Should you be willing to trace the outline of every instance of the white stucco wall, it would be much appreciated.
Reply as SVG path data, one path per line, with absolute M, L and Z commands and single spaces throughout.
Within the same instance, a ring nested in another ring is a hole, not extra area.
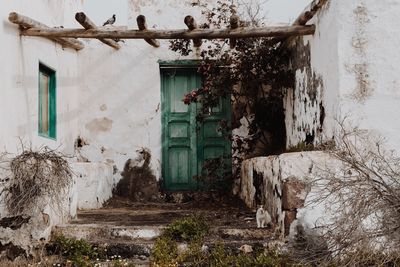
M 379 134 L 387 139 L 389 148 L 400 150 L 400 138 L 397 133 L 400 128 L 400 120 L 398 116 L 400 96 L 400 78 L 398 71 L 400 64 L 400 55 L 397 51 L 400 44 L 399 32 L 400 23 L 396 16 L 400 11 L 400 2 L 390 0 L 378 1 L 370 0 L 331 0 L 309 23 L 317 26 L 315 35 L 301 38 L 297 41 L 310 46 L 311 73 L 322 80 L 322 84 L 317 91 L 317 105 L 310 106 L 309 96 L 304 92 L 305 88 L 309 88 L 310 75 L 302 68 L 296 70 L 296 83 L 295 90 L 289 90 L 285 100 L 287 133 L 287 146 L 293 146 L 306 139 L 304 129 L 319 129 L 318 118 L 320 112 L 319 105 L 321 101 L 325 109 L 325 118 L 321 133 L 316 136 L 315 142 L 332 138 L 337 120 L 349 117 L 352 124 Z
M 74 18 L 71 14 L 79 10 L 81 1 L 77 0 L 66 1 L 60 0 L 51 1 L 43 0 L 34 1 L 34 9 L 32 1 L 26 0 L 13 1 L 7 0 L 0 2 L 0 34 L 1 44 L 0 57 L 2 61 L 0 68 L 1 91 L 0 104 L 1 109 L 0 118 L 2 125 L 0 132 L 0 151 L 16 152 L 19 146 L 18 137 L 22 138 L 27 143 L 32 143 L 33 148 L 45 145 L 54 148 L 58 148 L 65 153 L 73 154 L 74 134 L 77 130 L 78 104 L 75 100 L 78 86 L 78 73 L 77 66 L 78 54 L 75 50 L 64 49 L 59 45 L 46 39 L 20 36 L 18 26 L 8 22 L 8 14 L 14 11 L 25 15 L 51 26 L 61 25 L 72 26 Z M 39 61 L 56 70 L 57 90 L 57 141 L 38 136 L 38 67 Z
M 25 146 L 30 146 L 35 149 L 45 145 L 69 155 L 74 155 L 74 137 L 78 129 L 77 118 L 79 113 L 76 98 L 76 94 L 78 87 L 78 72 L 77 68 L 78 54 L 75 50 L 64 49 L 59 45 L 46 39 L 20 36 L 18 27 L 8 21 L 8 14 L 14 11 L 25 15 L 51 26 L 61 25 L 72 26 L 74 17 L 70 15 L 80 9 L 81 1 L 77 0 L 66 1 L 60 0 L 49 1 L 45 0 L 38 0 L 34 2 L 27 0 L 6 0 L 0 2 L 0 38 L 1 42 L 0 57 L 1 61 L 0 68 L 0 121 L 2 125 L 0 129 L 0 153 L 4 152 L 15 153 L 21 150 L 19 139 L 20 137 Z M 39 61 L 56 70 L 57 118 L 57 139 L 54 140 L 38 136 L 38 81 Z M 5 215 L 4 205 L 0 205 L 0 217 Z M 3 182 L 0 177 L 0 189 Z
M 80 163 L 78 162 L 71 165 L 74 173 L 74 187 L 72 191 L 71 208 L 72 211 L 78 209 L 94 209 L 101 208 L 106 201 L 112 196 L 113 182 L 113 167 L 106 163 Z M 72 218 L 74 213 L 70 212 Z
M 400 11 L 400 2 L 395 0 L 376 1 L 372 0 L 352 0 L 350 1 L 342 1 L 337 15 L 339 19 L 338 23 L 341 30 L 339 37 L 339 75 L 340 107 L 343 114 L 350 114 L 353 118 L 354 123 L 381 135 L 387 139 L 389 149 L 400 151 L 400 119 L 398 115 L 400 108 L 400 78 L 399 74 L 400 62 L 400 54 L 398 50 L 400 46 L 400 22 L 397 18 Z

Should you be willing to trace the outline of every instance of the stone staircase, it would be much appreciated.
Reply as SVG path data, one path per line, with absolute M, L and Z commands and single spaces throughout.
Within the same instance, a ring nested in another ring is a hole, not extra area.
M 70 238 L 84 239 L 90 243 L 106 247 L 108 256 L 118 255 L 124 258 L 136 259 L 135 264 L 139 266 L 148 266 L 152 247 L 156 239 L 162 232 L 165 227 L 174 220 L 195 214 L 202 214 L 211 225 L 210 233 L 205 240 L 205 245 L 211 247 L 217 243 L 225 245 L 233 249 L 239 249 L 242 245 L 263 246 L 275 238 L 272 230 L 268 228 L 260 229 L 256 228 L 255 213 L 242 207 L 221 206 L 217 207 L 203 205 L 199 207 L 191 205 L 161 203 L 163 204 L 134 204 L 123 207 L 108 207 L 95 210 L 79 211 L 76 219 L 65 225 L 58 225 L 53 230 L 53 235 L 60 234 Z

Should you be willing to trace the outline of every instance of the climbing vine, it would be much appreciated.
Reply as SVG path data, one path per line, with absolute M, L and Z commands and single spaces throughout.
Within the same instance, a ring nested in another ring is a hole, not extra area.
M 294 76 L 289 67 L 290 51 L 286 49 L 281 49 L 281 42 L 270 38 L 237 39 L 235 49 L 230 48 L 229 40 L 214 39 L 210 40 L 204 40 L 200 48 L 191 47 L 191 40 L 173 40 L 170 44 L 170 49 L 184 56 L 188 55 L 196 50 L 201 59 L 198 71 L 203 78 L 201 88 L 196 88 L 184 96 L 183 100 L 185 104 L 198 103 L 202 106 L 197 118 L 200 122 L 211 113 L 213 107 L 218 104 L 221 97 L 231 98 L 232 108 L 232 121 L 220 123 L 220 130 L 230 134 L 226 136 L 232 140 L 234 152 L 233 157 L 233 164 L 238 168 L 242 159 L 249 157 L 267 155 L 277 153 L 284 149 L 286 136 L 285 136 L 284 113 L 282 97 L 283 88 L 293 87 Z M 206 3 L 200 3 L 192 4 L 200 7 L 205 20 L 199 27 L 216 29 L 228 27 L 230 16 L 237 13 L 237 8 L 229 0 L 218 0 L 216 6 L 211 7 Z M 252 18 L 247 21 L 240 21 L 240 26 L 262 26 L 265 22 L 253 16 L 248 17 Z M 241 134 L 233 129 L 245 128 L 246 134 Z

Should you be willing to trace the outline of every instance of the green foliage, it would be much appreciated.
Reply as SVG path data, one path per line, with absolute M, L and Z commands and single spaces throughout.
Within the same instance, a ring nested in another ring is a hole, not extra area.
M 304 142 L 299 142 L 297 145 L 289 147 L 286 152 L 290 153 L 293 152 L 311 151 L 316 150 L 313 144 L 308 144 Z
M 256 267 L 272 267 L 291 266 L 295 266 L 286 255 L 281 254 L 274 252 L 268 252 L 263 249 L 257 249 L 252 253 L 236 253 L 231 250 L 227 249 L 223 245 L 218 245 L 211 251 L 209 259 L 210 266 L 217 267 L 226 267 L 230 266 L 235 267 L 249 266 Z
M 151 259 L 154 266 L 173 266 L 179 262 L 185 261 L 190 258 L 192 260 L 201 261 L 202 254 L 201 256 L 199 253 L 201 249 L 202 240 L 209 230 L 209 227 L 204 218 L 199 215 L 194 215 L 192 216 L 176 220 L 169 225 L 164 231 L 162 235 L 157 239 L 153 248 Z M 186 255 L 179 256 L 177 244 L 178 241 L 190 242 L 189 250 L 193 252 Z
M 98 248 L 90 244 L 86 241 L 82 239 L 78 240 L 73 238 L 67 238 L 63 235 L 59 235 L 54 238 L 54 245 L 56 246 L 56 250 L 60 252 L 60 254 L 66 258 L 68 263 L 69 262 L 74 266 L 80 267 L 93 266 L 92 262 L 96 260 L 105 258 L 105 254 L 104 250 Z
M 213 107 L 217 106 L 221 98 L 230 98 L 232 103 L 232 117 L 229 123 L 223 124 L 222 133 L 231 139 L 234 152 L 233 159 L 233 172 L 236 176 L 240 175 L 240 166 L 243 159 L 250 156 L 261 156 L 282 153 L 286 145 L 286 129 L 284 121 L 283 92 L 284 88 L 294 88 L 295 76 L 290 63 L 292 57 L 290 49 L 282 49 L 282 39 L 272 38 L 246 38 L 236 40 L 236 45 L 234 49 L 229 49 L 229 39 L 220 39 L 204 40 L 199 52 L 201 59 L 198 70 L 203 78 L 202 85 L 185 95 L 183 100 L 185 104 L 199 103 L 200 109 L 197 118 L 200 122 L 206 119 Z M 198 27 L 214 29 L 225 28 L 229 23 L 231 15 L 236 14 L 236 8 L 231 0 L 219 0 L 216 5 L 211 5 L 205 1 L 199 1 L 195 5 L 201 9 L 206 22 Z M 173 40 L 170 44 L 170 49 L 185 57 L 194 51 L 191 47 L 191 40 Z M 231 135 L 231 129 L 241 127 L 241 118 L 247 118 L 249 131 L 248 136 Z M 259 26 L 264 24 L 261 18 L 252 17 L 250 21 L 239 21 L 240 26 Z
M 164 231 L 163 236 L 168 237 L 174 240 L 180 241 L 184 241 L 188 242 L 190 241 L 202 239 L 209 231 L 209 227 L 205 220 L 205 218 L 200 215 L 194 215 L 192 216 L 176 220 L 169 225 Z
M 234 251 L 220 244 L 208 250 L 203 249 L 204 238 L 209 231 L 209 227 L 202 216 L 192 216 L 175 221 L 169 225 L 157 240 L 153 248 L 151 260 L 153 266 L 196 266 L 201 267 L 205 266 L 224 267 L 245 267 L 249 266 L 262 267 L 270 267 L 293 266 L 285 255 L 272 252 L 266 252 L 263 247 L 257 249 L 255 248 L 253 253 L 246 254 L 246 253 Z M 185 241 L 188 247 L 185 252 L 179 254 L 177 242 Z
M 177 246 L 177 242 L 170 237 L 165 235 L 160 236 L 162 237 L 157 238 L 152 251 L 151 258 L 152 266 L 173 266 L 177 262 L 178 252 Z

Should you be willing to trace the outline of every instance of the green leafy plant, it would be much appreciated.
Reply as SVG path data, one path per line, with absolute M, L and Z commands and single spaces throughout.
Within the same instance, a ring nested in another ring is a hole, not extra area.
M 189 259 L 193 260 L 201 258 L 200 251 L 202 242 L 204 237 L 209 231 L 209 227 L 204 217 L 200 215 L 194 215 L 192 216 L 176 220 L 166 227 L 163 233 L 156 241 L 152 251 L 151 260 L 153 266 L 173 266 L 179 262 L 183 262 Z M 189 242 L 189 246 L 191 253 L 185 253 L 185 255 L 178 255 L 178 246 L 177 242 Z
M 171 223 L 164 231 L 163 236 L 167 236 L 174 240 L 181 241 L 185 241 L 187 242 L 200 239 L 204 237 L 209 231 L 209 227 L 204 217 L 200 215 L 195 215 L 185 218 L 179 219 Z
M 73 238 L 68 238 L 62 235 L 59 235 L 54 238 L 53 243 L 56 249 L 61 255 L 67 259 L 67 262 L 71 262 L 72 266 L 84 267 L 93 265 L 92 262 L 101 259 L 105 259 L 106 255 L 104 250 L 100 248 L 94 246 L 90 244 L 86 241 L 82 239 L 78 240 Z
M 316 150 L 315 146 L 312 144 L 308 144 L 304 142 L 299 142 L 297 145 L 289 147 L 286 152 L 290 152 L 288 153 L 294 152 L 311 151 Z

